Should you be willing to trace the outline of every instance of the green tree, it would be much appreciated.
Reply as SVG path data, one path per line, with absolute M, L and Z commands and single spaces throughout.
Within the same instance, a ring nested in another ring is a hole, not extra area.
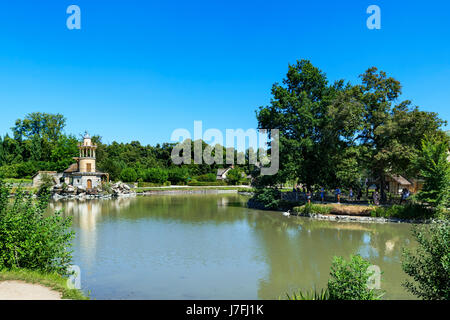
M 0 269 L 18 269 L 23 268 L 51 273 L 56 272 L 62 275 L 69 273 L 67 269 L 71 262 L 72 256 L 69 250 L 74 233 L 71 229 L 71 219 L 62 217 L 61 212 L 56 212 L 51 215 L 45 215 L 49 197 L 49 193 L 43 193 L 37 201 L 33 199 L 31 194 L 26 195 L 21 190 L 17 191 L 13 202 L 9 201 L 10 188 L 6 187 L 4 183 L 0 180 Z
M 445 208 L 449 206 L 450 192 L 450 163 L 447 159 L 449 155 L 449 145 L 447 141 L 439 140 L 435 138 L 428 138 L 422 141 L 422 146 L 420 155 L 416 159 L 415 164 L 419 171 L 420 175 L 425 181 L 422 189 L 417 196 L 419 200 L 438 208 Z
M 227 182 L 232 185 L 237 185 L 243 181 L 244 180 L 243 173 L 239 168 L 233 168 L 228 171 L 226 178 Z
M 417 226 L 413 227 L 413 233 L 419 245 L 416 253 L 404 248 L 402 267 L 405 273 L 412 277 L 413 281 L 406 281 L 404 284 L 407 290 L 420 298 L 427 300 L 450 300 L 450 222 L 447 220 L 440 223 L 439 222 L 428 225 Z
M 160 168 L 152 168 L 145 170 L 145 181 L 148 182 L 154 183 L 161 184 L 165 183 L 168 179 L 169 175 L 168 176 L 168 171 Z
M 310 187 L 326 179 L 332 170 L 331 165 L 331 160 L 334 153 L 334 148 L 337 144 L 329 140 L 333 137 L 326 129 L 329 125 L 328 108 L 337 92 L 343 90 L 342 83 L 330 87 L 325 74 L 306 60 L 302 60 L 293 65 L 289 65 L 289 69 L 282 85 L 275 83 L 272 88 L 272 100 L 270 106 L 260 107 L 257 112 L 258 128 L 280 129 L 280 169 L 275 179 L 282 183 L 287 180 L 295 180 L 296 178 Z M 270 179 L 274 183 L 274 179 Z
M 56 141 L 62 134 L 62 132 L 66 124 L 66 119 L 63 115 L 59 114 L 52 114 L 37 112 L 32 112 L 34 113 L 27 114 L 23 120 L 21 119 L 16 120 L 15 126 L 11 128 L 14 134 L 15 139 L 18 140 L 28 139 L 33 137 L 37 135 L 41 138 L 45 138 L 51 141 Z
M 185 184 L 187 181 L 189 177 L 189 172 L 187 168 L 183 167 L 172 167 L 168 172 L 168 180 L 173 184 Z
M 374 272 L 369 272 L 368 270 L 370 263 L 358 255 L 350 257 L 350 261 L 346 261 L 341 257 L 334 257 L 333 263 L 332 263 L 330 275 L 331 277 L 328 282 L 328 287 L 329 295 L 331 300 L 378 300 L 380 296 L 375 289 L 370 289 L 368 286 L 369 281 Z
M 401 85 L 399 81 L 387 75 L 384 71 L 379 71 L 374 66 L 361 75 L 362 84 L 357 86 L 358 90 L 354 98 L 362 103 L 361 127 L 356 132 L 353 141 L 357 142 L 363 153 L 364 166 L 368 168 L 373 176 L 379 183 L 382 199 L 386 200 L 385 187 L 385 174 L 395 173 L 400 174 L 407 173 L 420 147 L 420 142 L 423 136 L 428 134 L 433 135 L 437 133 L 440 126 L 445 123 L 434 113 L 420 111 L 417 107 L 411 108 L 411 101 L 405 101 L 395 104 L 401 93 Z
M 125 182 L 136 182 L 136 181 L 138 177 L 136 171 L 132 168 L 126 168 L 124 169 L 123 169 L 120 175 L 121 180 L 122 180 Z

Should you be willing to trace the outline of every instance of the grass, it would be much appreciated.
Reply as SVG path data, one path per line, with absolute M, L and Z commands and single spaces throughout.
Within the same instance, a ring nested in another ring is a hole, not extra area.
M 34 181 L 31 179 L 20 179 L 8 178 L 3 181 L 7 184 L 18 184 L 31 183 Z
M 135 192 L 140 193 L 148 191 L 184 191 L 205 190 L 240 190 L 244 189 L 244 188 L 236 186 L 202 186 L 200 187 L 146 187 L 138 188 L 134 189 Z M 252 190 L 250 187 L 248 190 Z
M 420 219 L 418 220 L 434 218 L 436 213 L 435 209 L 427 208 L 418 204 L 393 205 L 391 206 L 376 206 L 356 205 L 334 204 L 315 204 L 305 205 L 293 208 L 293 211 L 300 215 L 312 213 L 315 214 L 322 214 L 326 215 L 329 214 L 338 215 L 361 216 L 365 216 L 389 218 L 410 219 Z
M 331 204 L 308 204 L 298 207 L 294 207 L 293 210 L 299 214 L 306 214 L 310 213 L 321 214 L 348 215 L 357 216 L 370 216 L 374 208 L 370 206 L 355 205 Z
M 321 289 L 320 291 L 316 291 L 314 288 L 313 290 L 302 292 L 304 291 L 301 291 L 295 292 L 290 295 L 291 294 L 286 293 L 286 299 L 289 300 L 330 300 L 328 289 Z
M 14 280 L 19 281 L 23 281 L 29 283 L 35 284 L 39 284 L 61 293 L 62 295 L 62 299 L 79 300 L 89 300 L 89 297 L 87 297 L 79 290 L 75 289 L 71 289 L 67 287 L 67 279 L 56 273 L 50 274 L 46 274 L 35 271 L 28 270 L 22 269 L 17 270 L 4 270 L 0 271 L 0 281 Z

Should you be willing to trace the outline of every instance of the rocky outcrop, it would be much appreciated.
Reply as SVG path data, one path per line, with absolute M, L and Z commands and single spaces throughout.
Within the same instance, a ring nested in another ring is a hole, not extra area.
M 104 188 L 100 188 L 100 187 L 87 190 L 81 187 L 75 187 L 71 185 L 59 184 L 56 185 L 51 188 L 52 197 L 56 200 L 63 199 L 96 199 L 101 198 L 105 199 L 112 198 L 125 197 L 129 197 L 136 196 L 136 194 L 132 188 L 126 184 L 121 182 L 118 182 L 111 185 L 104 185 Z

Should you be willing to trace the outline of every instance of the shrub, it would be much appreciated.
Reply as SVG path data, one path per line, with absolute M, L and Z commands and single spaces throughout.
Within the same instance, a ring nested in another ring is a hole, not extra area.
M 393 218 L 406 219 L 429 219 L 435 217 L 436 211 L 431 208 L 427 208 L 422 205 L 413 203 L 409 203 L 405 205 L 395 205 L 388 207 L 374 207 L 371 215 L 375 217 Z
M 293 208 L 299 215 L 305 214 L 328 214 L 332 211 L 332 207 L 323 205 L 319 205 L 311 203 L 310 204 L 306 204 L 302 206 Z
M 413 227 L 413 234 L 420 245 L 414 255 L 410 250 L 404 248 L 402 264 L 402 268 L 415 282 L 407 281 L 403 284 L 409 292 L 421 298 L 427 300 L 450 300 L 450 222 L 447 220 L 440 223 L 432 223 L 428 225 L 417 226 Z
M 44 212 L 47 206 L 49 197 L 49 193 L 42 194 L 38 200 L 34 201 L 31 195 L 26 195 L 19 189 L 16 194 L 14 201 L 10 202 L 8 198 L 10 191 L 1 180 L 0 182 L 0 269 L 15 269 L 24 268 L 32 270 L 37 270 L 48 273 L 56 272 L 62 275 L 68 274 L 67 268 L 70 264 L 72 258 L 71 253 L 68 249 L 71 245 L 71 241 L 74 236 L 74 232 L 70 231 L 71 219 L 62 217 L 60 211 L 48 216 L 44 216 Z
M 148 182 L 158 184 L 164 184 L 168 179 L 168 171 L 160 168 L 150 168 L 145 171 L 145 182 Z
M 122 180 L 125 182 L 134 182 L 138 179 L 136 171 L 132 168 L 126 168 L 121 172 L 120 176 L 121 180 Z
M 287 299 L 288 300 L 330 300 L 329 293 L 327 289 L 323 289 L 319 291 L 313 290 L 304 292 L 300 291 L 292 293 L 291 295 L 287 294 L 286 293 Z
M 264 208 L 269 209 L 278 209 L 280 205 L 281 201 L 281 195 L 279 190 L 271 188 L 265 188 L 261 189 L 256 189 L 252 198 L 251 197 L 251 201 L 255 201 L 260 204 L 264 206 Z
M 171 169 L 170 169 L 168 173 L 168 180 L 173 184 L 185 184 L 187 181 L 189 177 L 189 173 L 187 169 L 182 167 L 175 167 Z
M 215 173 L 209 173 L 208 174 L 204 174 L 196 177 L 195 179 L 200 182 L 215 182 L 217 178 Z
M 237 168 L 232 168 L 234 169 L 229 170 L 226 177 L 227 182 L 232 185 L 236 185 L 238 184 L 246 178 L 244 177 L 242 171 Z
M 430 139 L 428 138 L 422 141 L 422 147 L 420 155 L 416 159 L 415 163 L 425 181 L 422 189 L 417 196 L 419 200 L 434 207 L 447 207 L 450 203 L 450 164 L 448 160 L 447 161 L 449 146 L 447 141 L 439 141 L 435 139 Z
M 227 184 L 223 181 L 206 182 L 196 181 L 190 181 L 189 183 L 188 181 L 188 186 L 223 186 Z
M 378 300 L 381 296 L 377 296 L 375 290 L 368 287 L 369 280 L 373 273 L 369 273 L 368 270 L 370 263 L 358 255 L 354 256 L 351 256 L 349 262 L 345 261 L 342 257 L 334 257 L 333 263 L 332 263 L 330 275 L 331 277 L 328 282 L 328 289 L 331 300 Z

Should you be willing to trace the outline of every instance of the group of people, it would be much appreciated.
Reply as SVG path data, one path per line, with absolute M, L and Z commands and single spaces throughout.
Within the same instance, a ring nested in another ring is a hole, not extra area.
M 293 188 L 293 192 L 303 193 L 304 194 L 307 201 L 307 203 L 311 203 L 312 196 L 313 196 L 311 191 L 306 189 L 304 186 L 301 190 L 298 186 Z M 337 203 L 340 203 L 342 191 L 339 187 L 337 187 L 334 192 Z M 326 190 L 322 187 L 320 190 L 320 198 L 322 203 L 326 202 L 325 201 Z M 355 196 L 353 191 L 350 187 L 348 196 L 350 201 L 354 201 Z M 356 200 L 360 200 L 362 196 L 362 190 L 360 189 L 356 197 Z
M 311 203 L 313 195 L 312 191 L 304 187 L 301 190 L 298 186 L 293 188 L 293 192 L 304 193 L 307 203 Z M 356 199 L 356 201 L 360 201 L 363 194 L 362 189 L 359 189 L 356 195 L 356 197 L 352 188 L 350 188 L 348 192 L 348 199 L 351 203 Z M 381 196 L 378 188 L 376 188 L 372 195 L 372 199 L 374 204 L 379 206 Z M 410 192 L 407 188 L 403 188 L 401 195 L 400 204 L 408 199 Z M 334 191 L 335 199 L 340 204 L 342 192 L 340 188 L 336 187 Z M 320 199 L 323 204 L 325 202 L 325 198 L 326 192 L 323 186 L 320 190 Z

